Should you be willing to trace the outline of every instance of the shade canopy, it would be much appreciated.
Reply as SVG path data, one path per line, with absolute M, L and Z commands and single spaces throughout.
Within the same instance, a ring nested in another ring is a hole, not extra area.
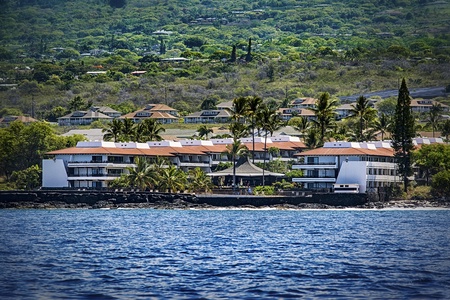
M 236 163 L 236 171 L 235 175 L 243 177 L 258 177 L 267 176 L 284 177 L 286 174 L 271 172 L 258 167 L 249 161 L 247 157 L 241 157 Z M 206 174 L 213 177 L 220 176 L 233 176 L 233 167 L 232 167 L 216 172 Z

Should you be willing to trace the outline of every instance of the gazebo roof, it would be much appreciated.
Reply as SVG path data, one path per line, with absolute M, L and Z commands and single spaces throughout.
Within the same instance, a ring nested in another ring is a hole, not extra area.
M 259 168 L 248 160 L 248 157 L 241 157 L 236 163 L 236 176 L 251 177 L 262 177 L 264 171 L 264 176 L 268 176 L 283 177 L 286 175 L 285 174 L 272 172 Z M 215 177 L 216 176 L 233 176 L 233 166 L 224 170 L 206 174 L 209 176 Z

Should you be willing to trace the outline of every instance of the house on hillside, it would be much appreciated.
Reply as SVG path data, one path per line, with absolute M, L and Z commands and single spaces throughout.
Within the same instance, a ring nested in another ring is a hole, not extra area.
M 11 123 L 15 121 L 19 121 L 25 124 L 30 124 L 28 123 L 39 121 L 29 116 L 5 116 L 1 118 L 0 119 L 0 126 L 7 126 Z
M 231 117 L 231 113 L 229 110 L 225 110 L 221 109 L 223 110 L 204 110 L 197 112 L 195 112 L 184 117 L 184 123 L 191 124 L 195 124 L 216 123 L 227 123 L 230 121 Z
M 151 118 L 156 120 L 163 124 L 169 124 L 178 122 L 178 111 L 164 104 L 147 104 L 144 108 L 128 114 L 121 116 L 120 119 L 124 119 L 126 118 L 131 119 L 135 122 L 138 123 L 145 119 Z
M 415 113 L 429 113 L 433 105 L 440 104 L 441 108 L 442 108 L 442 112 L 449 112 L 450 110 L 450 106 L 438 102 L 438 101 L 427 99 L 412 99 L 410 104 L 411 110 Z
M 117 118 L 121 116 L 122 114 L 122 113 L 111 108 L 107 106 L 94 106 L 89 109 L 95 112 L 99 112 L 104 114 L 112 118 Z
M 92 122 L 97 121 L 111 121 L 113 118 L 100 112 L 101 111 L 95 111 L 90 110 L 86 111 L 75 111 L 69 114 L 62 117 L 58 118 L 58 125 L 61 126 L 86 125 L 90 125 Z
M 305 98 L 298 98 L 294 100 L 290 103 L 290 107 L 297 108 L 311 108 L 315 107 L 315 103 L 316 103 L 318 99 L 307 97 Z

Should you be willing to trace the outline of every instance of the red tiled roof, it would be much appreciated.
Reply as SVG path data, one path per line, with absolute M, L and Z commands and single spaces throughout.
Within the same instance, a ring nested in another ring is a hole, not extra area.
M 394 152 L 392 148 L 378 148 L 374 150 L 362 148 L 352 148 L 319 148 L 302 152 L 294 155 L 299 156 L 315 156 L 313 155 L 322 156 L 337 156 L 350 155 L 348 156 L 356 155 L 360 155 L 383 156 L 387 156 L 392 157 L 394 156 Z

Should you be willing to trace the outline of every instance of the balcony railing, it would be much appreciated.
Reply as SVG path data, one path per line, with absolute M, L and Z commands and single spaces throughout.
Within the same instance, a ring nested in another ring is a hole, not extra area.
M 335 166 L 336 164 L 336 162 L 306 162 L 302 163 L 297 163 L 293 165 L 297 165 L 302 166 L 305 165 L 331 165 Z
M 123 174 L 107 174 L 101 173 L 103 174 L 68 174 L 68 177 L 119 177 Z

